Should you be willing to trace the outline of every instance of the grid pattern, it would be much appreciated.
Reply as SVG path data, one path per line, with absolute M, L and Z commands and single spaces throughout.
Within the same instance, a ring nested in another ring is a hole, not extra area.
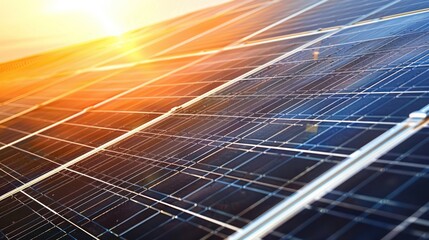
M 0 110 L 0 189 L 0 238 L 79 239 L 216 239 L 230 236 L 340 163 L 349 156 L 429 103 L 428 64 L 429 14 L 424 12 L 425 2 L 416 1 L 405 8 L 405 1 L 332 1 L 236 1 L 129 33 L 125 41 L 133 47 L 124 49 L 110 38 L 37 57 L 17 71 L 13 63 L 1 67 L 8 70 L 1 76 L 12 88 L 5 95 Z M 270 233 L 266 239 L 319 239 L 428 238 L 428 197 L 422 191 L 427 185 L 426 143 L 429 129 L 425 128 L 331 192 Z M 24 87 L 17 84 L 35 73 Z M 367 24 L 358 21 L 375 20 Z M 404 16 L 389 16 L 400 13 Z
M 344 238 L 351 235 L 362 238 L 379 239 L 424 239 L 428 237 L 428 204 L 429 197 L 425 189 L 428 183 L 427 153 L 428 141 L 427 135 L 429 129 L 425 128 L 409 139 L 385 155 L 370 166 L 315 203 L 277 230 L 287 233 L 284 237 L 285 239 L 317 237 L 331 239 Z

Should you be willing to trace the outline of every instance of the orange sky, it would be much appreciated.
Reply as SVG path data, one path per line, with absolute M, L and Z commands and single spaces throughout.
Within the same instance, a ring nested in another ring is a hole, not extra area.
M 0 0 L 0 63 L 18 58 L 77 43 L 138 28 L 142 26 L 167 19 L 193 11 L 228 1 L 229 0 Z

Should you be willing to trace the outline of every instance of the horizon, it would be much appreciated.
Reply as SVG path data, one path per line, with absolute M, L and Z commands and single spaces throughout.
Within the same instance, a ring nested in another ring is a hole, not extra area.
M 127 0 L 123 1 L 113 0 L 103 1 L 93 0 L 75 1 L 71 3 L 64 0 L 18 0 L 1 3 L 0 14 L 4 16 L 0 24 L 0 37 L 0 63 L 5 63 L 17 60 L 70 46 L 121 34 L 171 19 L 193 12 L 227 2 L 230 0 L 201 1 L 197 3 L 191 0 L 178 1 L 166 0 L 147 0 L 143 1 Z M 141 14 L 141 9 L 151 9 L 146 15 Z

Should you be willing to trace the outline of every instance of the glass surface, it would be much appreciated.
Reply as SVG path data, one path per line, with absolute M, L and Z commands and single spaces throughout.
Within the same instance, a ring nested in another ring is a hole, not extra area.
M 22 90 L 0 107 L 1 119 L 14 118 L 0 123 L 0 194 L 4 194 L 95 149 L 96 153 L 2 201 L 0 205 L 0 238 L 81 239 L 101 238 L 154 239 L 224 239 L 339 163 L 360 148 L 429 103 L 428 12 L 415 15 L 348 28 L 323 39 L 321 34 L 249 43 L 215 53 L 159 59 L 119 69 L 92 71 L 72 77 L 56 78 L 50 85 L 47 79 L 41 81 L 37 91 Z M 410 239 L 428 235 L 428 195 L 423 191 L 428 185 L 428 127 L 424 129 L 300 213 L 270 234 L 266 239 L 366 239 L 387 236 Z M 194 25 L 186 23 L 195 15 L 185 16 L 178 23 L 184 30 L 155 42 L 150 51 L 159 52 L 175 43 L 212 28 L 267 4 L 262 11 L 224 28 L 223 41 L 210 42 L 209 34 L 198 43 L 192 41 L 175 50 L 179 53 L 230 43 L 235 28 L 243 25 L 244 36 L 266 26 L 305 5 L 283 5 L 287 1 L 268 4 L 264 1 L 251 1 L 248 6 L 225 5 L 214 12 L 230 9 L 210 20 Z M 257 36 L 256 40 L 348 23 L 386 5 L 388 1 L 346 1 L 327 2 Z M 97 149 L 131 130 L 167 115 L 167 117 L 106 148 Z M 234 83 L 185 108 L 176 108 L 230 81 Z M 250 71 L 276 58 L 295 50 L 281 60 L 245 76 Z M 405 10 L 394 5 L 379 14 L 390 14 Z M 298 48 L 319 38 L 321 40 L 302 49 Z M 274 6 L 291 7 L 284 13 Z M 27 138 L 9 146 L 5 145 L 23 138 Z M 422 5 L 415 3 L 412 10 Z M 73 115 L 68 121 L 58 122 Z M 166 22 L 166 27 L 176 25 Z M 208 14 L 200 11 L 197 16 Z

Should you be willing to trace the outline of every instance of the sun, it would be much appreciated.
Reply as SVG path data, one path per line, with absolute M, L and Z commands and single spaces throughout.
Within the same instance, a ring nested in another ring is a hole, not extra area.
M 100 25 L 108 35 L 115 36 L 119 36 L 124 31 L 115 20 L 112 15 L 113 11 L 115 10 L 114 4 L 112 0 L 53 0 L 49 7 L 51 11 L 59 13 L 70 12 L 78 12 L 83 13 L 89 16 L 94 18 Z

